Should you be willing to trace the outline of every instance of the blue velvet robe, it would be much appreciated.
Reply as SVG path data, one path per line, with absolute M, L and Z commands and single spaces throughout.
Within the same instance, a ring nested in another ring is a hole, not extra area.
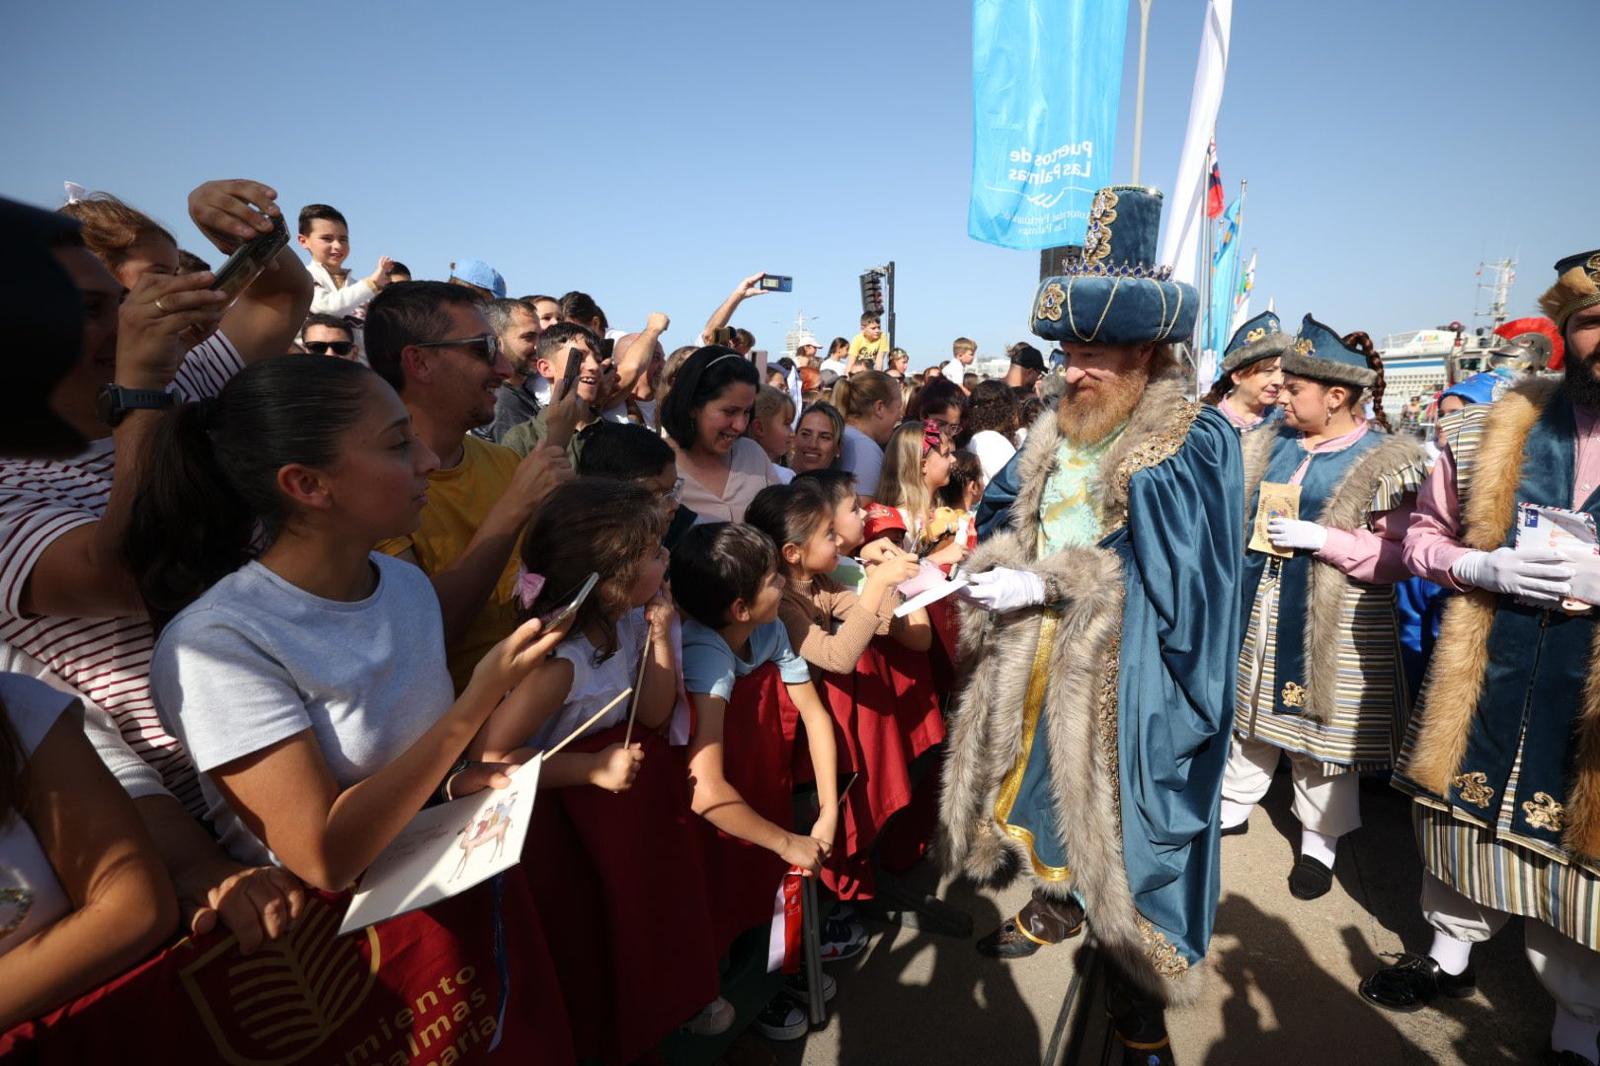
M 1137 472 L 1130 481 L 1127 523 L 1105 535 L 1099 546 L 1118 553 L 1125 585 L 1118 673 L 1118 742 L 1122 861 L 1134 905 L 1192 964 L 1206 955 L 1220 887 L 1217 810 L 1233 715 L 1235 664 L 1242 633 L 1239 600 L 1244 531 L 1243 472 L 1238 433 L 1214 407 L 1202 409 L 1179 450 L 1167 460 Z M 1048 743 L 1033 743 L 1010 822 L 1031 832 L 1039 859 L 1069 866 L 1059 827 L 1060 810 L 1080 802 L 1109 803 L 1108 796 L 1056 797 L 1050 786 Z M 1010 505 L 1017 496 L 1018 455 L 989 485 L 978 511 L 980 538 L 1010 526 Z

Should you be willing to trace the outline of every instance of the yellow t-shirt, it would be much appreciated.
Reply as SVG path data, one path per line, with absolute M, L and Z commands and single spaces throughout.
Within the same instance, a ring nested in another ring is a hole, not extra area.
M 418 529 L 408 537 L 385 540 L 377 546 L 383 553 L 399 556 L 411 551 L 421 568 L 431 575 L 445 568 L 463 553 L 488 513 L 508 487 L 520 460 L 514 451 L 469 435 L 464 438 L 463 460 L 451 469 L 435 471 L 429 478 L 428 498 Z M 520 537 L 486 606 L 460 639 L 446 649 L 449 670 L 457 695 L 465 688 L 479 659 L 513 630 L 517 622 L 514 594 L 520 550 Z
M 862 333 L 858 333 L 851 342 L 849 351 L 853 359 L 864 355 L 872 357 L 876 366 L 880 357 L 889 351 L 888 335 L 883 332 L 876 341 L 868 341 Z

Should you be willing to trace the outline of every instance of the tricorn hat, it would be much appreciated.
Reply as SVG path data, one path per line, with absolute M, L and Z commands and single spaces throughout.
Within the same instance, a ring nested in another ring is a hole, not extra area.
M 1154 262 L 1163 198 L 1159 190 L 1132 185 L 1101 188 L 1093 198 L 1082 259 L 1069 263 L 1062 274 L 1046 278 L 1039 286 L 1030 316 L 1033 333 L 1055 342 L 1124 345 L 1187 341 L 1193 332 L 1199 297 L 1193 286 L 1171 280 L 1171 267 L 1157 267 Z
M 1225 349 L 1220 369 L 1223 374 L 1228 374 L 1257 362 L 1285 354 L 1293 340 L 1282 331 L 1280 320 L 1274 312 L 1266 311 L 1250 319 L 1236 331 Z
M 1558 330 L 1564 329 L 1567 319 L 1575 312 L 1600 303 L 1600 249 L 1569 256 L 1558 261 L 1554 266 L 1558 276 L 1557 282 L 1540 297 L 1540 306 L 1555 323 Z
M 1344 344 L 1337 333 L 1308 314 L 1304 318 L 1299 332 L 1283 356 L 1282 364 L 1284 372 L 1325 382 L 1362 387 L 1373 385 L 1377 372 L 1369 366 L 1365 354 Z

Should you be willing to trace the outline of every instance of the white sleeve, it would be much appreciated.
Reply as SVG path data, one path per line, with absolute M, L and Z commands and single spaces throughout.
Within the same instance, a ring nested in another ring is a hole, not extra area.
M 85 733 L 103 763 L 130 797 L 136 799 L 152 795 L 170 795 L 159 772 L 151 765 L 133 751 L 107 713 L 96 704 L 83 700 Z
M 241 621 L 213 608 L 183 615 L 170 624 L 158 642 L 151 664 L 150 685 L 162 719 L 179 737 L 197 769 L 205 773 L 310 729 L 310 718 L 289 669 L 276 658 L 263 639 Z
M 377 291 L 363 279 L 352 279 L 342 288 L 327 287 L 319 281 L 315 284 L 309 312 L 342 316 L 347 315 L 365 305 L 375 297 Z

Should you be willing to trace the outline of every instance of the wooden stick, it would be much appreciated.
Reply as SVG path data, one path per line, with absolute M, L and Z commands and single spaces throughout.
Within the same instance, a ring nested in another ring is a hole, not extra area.
M 638 705 L 642 696 L 642 681 L 651 656 L 652 644 L 647 640 L 636 677 L 633 699 L 631 703 L 625 734 L 624 746 L 625 750 L 631 741 L 631 734 L 637 713 Z
M 602 718 L 635 691 L 630 687 L 619 694 L 611 701 L 594 714 L 591 718 L 578 727 L 558 744 L 542 753 L 541 758 L 548 759 L 576 739 L 587 729 Z

